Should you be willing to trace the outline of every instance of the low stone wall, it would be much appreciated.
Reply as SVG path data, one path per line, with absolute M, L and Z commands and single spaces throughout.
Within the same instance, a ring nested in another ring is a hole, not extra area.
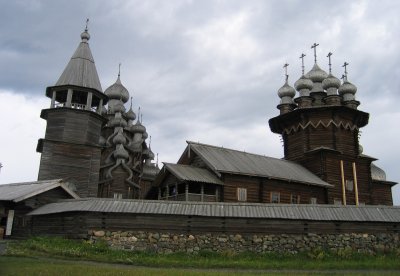
M 238 234 L 234 235 L 220 234 L 179 234 L 136 231 L 117 231 L 113 232 L 100 230 L 92 230 L 88 232 L 89 240 L 96 242 L 100 240 L 105 241 L 113 248 L 136 251 L 148 251 L 160 253 L 166 253 L 181 252 L 194 253 L 204 250 L 219 252 L 235 252 L 282 253 L 295 254 L 301 252 L 317 250 L 327 250 L 338 253 L 348 251 L 372 254 L 400 250 L 400 233 L 364 234 L 355 233 L 349 234 L 308 234 L 290 235 L 286 234 L 254 235 L 244 235 Z

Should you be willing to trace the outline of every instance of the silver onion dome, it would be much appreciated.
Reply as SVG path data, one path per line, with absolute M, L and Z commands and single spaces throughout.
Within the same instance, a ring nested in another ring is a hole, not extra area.
M 331 74 L 329 74 L 326 79 L 325 78 L 322 82 L 322 85 L 325 90 L 328 90 L 330 88 L 334 88 L 338 89 L 339 88 L 341 84 L 340 80 Z
M 119 131 L 118 132 L 116 136 L 114 136 L 113 141 L 114 144 L 120 144 L 124 145 L 128 142 L 127 141 L 124 135 L 123 135 L 121 130 Z
M 323 70 L 315 63 L 313 67 L 305 76 L 311 80 L 311 81 L 315 83 L 316 82 L 321 82 L 326 78 L 328 77 L 328 74 Z
M 285 97 L 289 97 L 292 98 L 295 96 L 296 92 L 294 88 L 289 85 L 287 79 L 285 83 L 278 91 L 278 95 L 281 99 Z
M 139 120 L 134 125 L 130 126 L 129 130 L 132 132 L 137 133 L 142 133 L 142 134 L 146 132 L 146 128 L 141 124 Z
M 348 81 L 346 79 L 340 87 L 339 87 L 338 91 L 340 95 L 351 94 L 351 95 L 355 95 L 357 91 L 357 87 Z
M 133 111 L 131 107 L 128 111 L 128 112 L 125 113 L 125 116 L 127 119 L 132 121 L 136 119 L 136 115 Z
M 114 158 L 119 159 L 128 159 L 129 157 L 129 156 L 128 152 L 127 152 L 122 144 L 118 144 L 116 149 L 113 154 L 114 156 Z
M 308 78 L 303 75 L 294 83 L 294 85 L 295 89 L 301 93 L 302 92 L 308 91 L 312 89 L 313 87 L 313 82 Z M 302 94 L 301 96 L 303 96 Z
M 116 99 L 120 100 L 124 103 L 126 103 L 129 99 L 129 93 L 127 89 L 123 86 L 120 80 L 120 76 L 119 75 L 115 83 L 106 89 L 104 93 L 110 98 L 108 99 Z

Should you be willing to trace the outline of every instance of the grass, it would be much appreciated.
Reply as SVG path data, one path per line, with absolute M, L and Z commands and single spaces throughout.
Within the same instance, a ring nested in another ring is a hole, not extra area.
M 347 250 L 336 253 L 329 252 L 318 249 L 310 252 L 293 255 L 242 253 L 227 252 L 221 253 L 202 251 L 195 255 L 183 253 L 159 254 L 148 252 L 134 252 L 110 249 L 104 242 L 92 243 L 85 241 L 77 241 L 58 238 L 48 238 L 39 237 L 9 244 L 7 255 L 17 257 L 39 257 L 89 261 L 151 267 L 197 268 L 216 269 L 226 268 L 233 269 L 245 269 L 258 270 L 267 269 L 323 270 L 396 270 L 400 269 L 399 252 L 394 252 L 372 256 L 366 254 L 356 253 Z

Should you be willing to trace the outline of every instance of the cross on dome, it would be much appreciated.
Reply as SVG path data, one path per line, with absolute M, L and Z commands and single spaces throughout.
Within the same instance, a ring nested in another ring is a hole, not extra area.
M 314 43 L 311 47 L 311 49 L 314 49 L 314 60 L 316 64 L 317 62 L 317 60 L 316 47 L 320 45 L 316 43 Z
M 328 62 L 329 68 L 329 72 L 331 75 L 331 58 L 332 54 L 330 51 L 327 56 L 329 60 L 329 64 Z
M 304 75 L 305 68 L 304 63 L 304 57 L 306 56 L 303 52 L 299 58 L 302 60 L 302 75 Z

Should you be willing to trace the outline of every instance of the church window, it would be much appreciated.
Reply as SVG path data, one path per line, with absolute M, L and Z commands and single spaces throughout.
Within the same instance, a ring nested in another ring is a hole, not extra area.
M 237 200 L 240 201 L 247 201 L 247 189 L 245 188 L 237 188 Z
M 280 203 L 280 193 L 278 192 L 271 192 L 271 203 Z
M 113 199 L 122 199 L 122 193 L 114 193 L 113 197 L 115 198 Z
M 310 200 L 310 204 L 317 204 L 317 198 L 315 197 L 311 197 Z
M 345 187 L 346 185 L 346 190 L 351 191 L 353 191 L 354 187 L 354 185 L 353 180 L 346 180 Z
M 300 204 L 300 195 L 291 194 L 291 204 Z

